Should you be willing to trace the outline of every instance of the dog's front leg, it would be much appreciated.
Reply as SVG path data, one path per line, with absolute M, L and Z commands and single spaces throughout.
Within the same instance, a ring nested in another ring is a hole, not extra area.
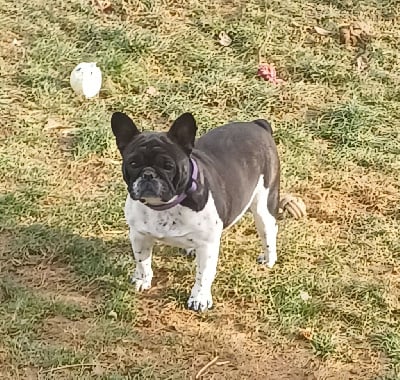
M 197 266 L 195 283 L 192 289 L 188 304 L 189 309 L 197 311 L 205 311 L 211 308 L 213 304 L 211 291 L 211 287 L 216 274 L 219 252 L 220 240 L 211 244 L 207 244 L 206 246 L 196 247 L 196 262 Z
M 140 291 L 150 288 L 153 275 L 151 264 L 152 256 L 152 249 L 154 244 L 154 240 L 150 237 L 138 233 L 131 229 L 130 232 L 130 238 L 131 242 L 136 265 L 135 271 L 133 275 L 131 280 L 134 285 L 135 283 L 136 290 Z

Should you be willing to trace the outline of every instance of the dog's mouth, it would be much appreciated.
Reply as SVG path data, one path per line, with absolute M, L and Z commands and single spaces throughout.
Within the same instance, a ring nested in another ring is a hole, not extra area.
M 168 204 L 172 202 L 176 197 L 176 196 L 171 199 L 172 200 L 166 201 L 164 201 L 160 198 L 148 197 L 138 199 L 144 204 L 146 204 L 152 206 L 160 206 Z
M 153 179 L 149 180 L 140 178 L 133 183 L 132 188 L 129 192 L 132 199 L 134 200 L 138 200 L 144 203 L 157 205 L 167 203 L 173 198 L 173 195 L 169 195 L 165 190 L 165 186 L 160 179 Z
M 138 191 L 138 196 L 141 198 L 152 198 L 152 197 L 156 198 L 161 196 L 161 190 L 162 186 L 160 186 L 159 182 L 152 180 L 143 180 L 139 182 Z

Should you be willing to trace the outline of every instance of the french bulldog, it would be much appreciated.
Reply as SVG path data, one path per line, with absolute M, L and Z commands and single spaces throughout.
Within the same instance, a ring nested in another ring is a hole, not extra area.
M 222 232 L 237 222 L 249 208 L 252 213 L 263 245 L 263 251 L 257 261 L 271 268 L 277 260 L 276 243 L 278 228 L 276 220 L 279 205 L 280 163 L 270 124 L 262 119 L 249 122 L 234 122 L 213 129 L 196 140 L 197 123 L 191 113 L 184 113 L 173 122 L 168 132 L 140 132 L 132 120 L 125 113 L 115 112 L 111 119 L 111 125 L 122 160 L 122 173 L 128 192 L 125 207 L 125 217 L 130 229 L 129 235 L 136 264 L 132 280 L 138 291 L 151 288 L 152 276 L 152 248 L 156 241 L 196 252 L 196 273 L 195 282 L 187 303 L 189 308 L 196 311 L 205 311 L 213 306 L 211 287 L 216 274 Z

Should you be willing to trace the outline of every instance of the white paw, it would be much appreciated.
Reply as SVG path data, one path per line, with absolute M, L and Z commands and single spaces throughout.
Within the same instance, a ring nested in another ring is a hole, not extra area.
M 199 292 L 196 296 L 191 295 L 187 303 L 189 309 L 196 311 L 200 311 L 203 312 L 211 308 L 213 304 L 212 297 L 211 293 L 203 293 Z
M 275 260 L 271 260 L 266 263 L 266 264 L 268 268 L 272 268 L 275 264 L 276 261 Z
M 262 254 L 257 258 L 257 262 L 262 265 L 266 265 L 268 268 L 272 268 L 275 264 L 276 263 L 276 259 L 268 259 L 268 256 L 264 254 Z
M 137 291 L 141 291 L 146 290 L 151 288 L 151 283 L 153 275 L 152 273 L 146 275 L 136 270 L 131 279 L 131 283 L 135 285 L 136 292 Z
M 196 253 L 196 252 L 195 248 L 189 248 L 184 250 L 186 256 L 191 257 L 195 257 Z

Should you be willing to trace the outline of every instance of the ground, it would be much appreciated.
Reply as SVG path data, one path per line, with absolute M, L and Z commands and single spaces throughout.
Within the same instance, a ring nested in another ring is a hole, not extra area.
M 400 379 L 400 167 L 399 38 L 400 4 L 394 0 L 295 0 L 247 1 L 111 0 L 111 8 L 100 10 L 105 1 L 0 0 L 0 277 L 0 375 L 1 379 L 194 379 L 202 367 L 218 356 L 200 379 L 380 379 Z M 137 295 L 128 282 L 134 266 L 122 211 L 126 192 L 120 170 L 120 158 L 110 131 L 109 119 L 113 110 L 125 111 L 144 129 L 166 130 L 178 114 L 189 110 L 196 116 L 200 133 L 231 120 L 270 119 L 282 162 L 282 193 L 298 194 L 307 204 L 308 218 L 297 220 L 286 214 L 279 222 L 278 262 L 271 271 L 255 264 L 261 247 L 250 215 L 224 234 L 217 277 L 214 286 L 215 309 L 202 315 L 191 312 L 184 307 L 193 281 L 194 261 L 174 249 L 158 246 L 154 260 L 154 288 Z M 69 72 L 81 61 L 96 61 L 105 75 L 100 96 L 90 101 L 77 97 L 69 86 Z M 357 64 L 358 48 L 339 44 L 338 27 L 361 20 L 371 29 L 361 67 Z M 285 83 L 277 86 L 256 77 L 259 62 L 273 63 Z M 220 46 L 219 32 L 224 31 L 232 38 L 231 46 Z M 327 36 L 314 25 L 333 32 Z

